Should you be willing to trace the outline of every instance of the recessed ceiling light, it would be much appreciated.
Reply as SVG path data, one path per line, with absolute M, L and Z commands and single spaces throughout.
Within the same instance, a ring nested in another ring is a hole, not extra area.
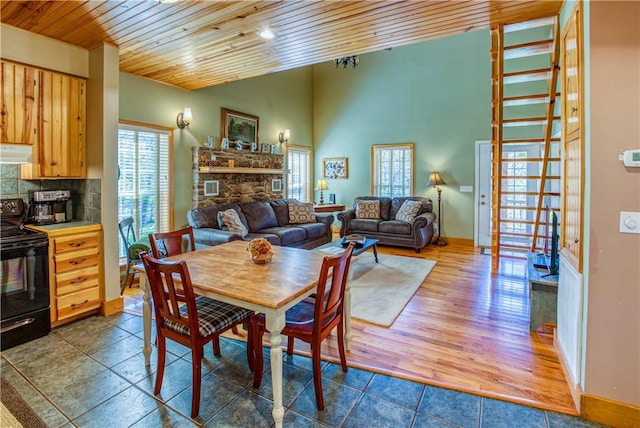
M 261 38 L 269 40 L 275 38 L 275 33 L 274 33 L 268 28 L 267 28 L 258 32 L 258 34 Z

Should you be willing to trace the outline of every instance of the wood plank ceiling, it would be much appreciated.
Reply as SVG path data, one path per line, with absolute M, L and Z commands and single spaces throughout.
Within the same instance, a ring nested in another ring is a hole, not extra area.
M 173 0 L 45 1 L 2 1 L 0 13 L 1 23 L 89 49 L 108 43 L 120 48 L 120 71 L 129 73 L 187 89 L 196 89 L 332 60 L 341 56 L 358 55 L 446 36 L 554 15 L 559 12 L 562 1 L 479 0 L 475 1 L 393 1 L 322 1 L 316 0 L 294 1 L 177 1 Z M 265 28 L 271 29 L 277 36 L 271 40 L 263 40 L 256 33 Z

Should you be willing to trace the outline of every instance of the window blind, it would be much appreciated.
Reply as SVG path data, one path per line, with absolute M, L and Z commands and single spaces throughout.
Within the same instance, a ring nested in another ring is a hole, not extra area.
M 373 164 L 372 185 L 372 191 L 375 196 L 384 196 L 388 197 L 405 196 L 411 196 L 413 191 L 413 145 L 378 145 L 372 147 Z
M 311 180 L 311 150 L 306 148 L 287 146 L 287 163 L 289 171 L 287 182 L 287 197 L 296 199 L 302 202 L 310 202 L 310 198 L 312 185 Z

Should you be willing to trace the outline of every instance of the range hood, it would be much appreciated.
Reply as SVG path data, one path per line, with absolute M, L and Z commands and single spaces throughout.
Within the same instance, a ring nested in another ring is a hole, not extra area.
M 18 144 L 2 143 L 0 146 L 0 164 L 15 164 L 30 163 L 32 158 L 32 145 Z

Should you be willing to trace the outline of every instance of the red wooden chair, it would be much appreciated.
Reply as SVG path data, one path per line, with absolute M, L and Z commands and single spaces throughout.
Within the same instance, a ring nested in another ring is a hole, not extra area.
M 184 261 L 170 262 L 156 259 L 142 252 L 141 257 L 143 262 L 152 294 L 157 332 L 158 354 L 158 363 L 154 394 L 159 394 L 162 386 L 166 356 L 166 339 L 171 339 L 191 349 L 192 355 L 192 365 L 193 387 L 191 417 L 196 417 L 199 412 L 201 383 L 201 369 L 204 345 L 211 341 L 216 356 L 220 356 L 219 335 L 237 324 L 249 321 L 253 312 L 249 310 L 202 296 L 195 296 L 187 265 Z M 247 357 L 251 369 L 255 355 L 253 348 L 252 333 L 250 329 L 247 344 Z M 180 283 L 180 293 L 176 286 L 176 282 Z
M 187 251 L 195 251 L 195 241 L 192 227 L 189 226 L 178 230 L 167 232 L 158 232 L 149 234 L 149 239 L 153 256 L 158 259 L 164 258 L 183 253 L 184 237 L 188 238 L 188 246 Z
M 320 368 L 321 356 L 321 343 L 337 326 L 338 346 L 343 371 L 347 372 L 347 367 L 344 344 L 344 296 L 352 252 L 355 245 L 351 243 L 341 256 L 325 257 L 320 271 L 315 299 L 306 299 L 287 311 L 285 325 L 281 333 L 288 336 L 287 352 L 290 356 L 293 352 L 294 339 L 299 339 L 311 344 L 313 374 L 317 408 L 323 411 L 324 405 Z M 254 371 L 254 388 L 260 387 L 263 371 L 262 341 L 263 335 L 266 330 L 265 316 L 261 314 L 254 314 L 251 319 L 251 327 L 254 344 L 252 348 L 255 353 L 253 365 Z M 327 282 L 330 278 L 331 286 L 327 289 Z
M 182 254 L 185 247 L 185 239 L 186 237 L 186 251 L 195 251 L 195 240 L 192 227 L 188 226 L 178 230 L 166 232 L 158 232 L 149 234 L 149 239 L 153 256 L 158 259 L 172 256 Z M 213 343 L 215 349 L 219 351 L 219 340 L 215 339 Z M 234 334 L 239 335 L 237 327 L 233 325 L 232 330 Z

